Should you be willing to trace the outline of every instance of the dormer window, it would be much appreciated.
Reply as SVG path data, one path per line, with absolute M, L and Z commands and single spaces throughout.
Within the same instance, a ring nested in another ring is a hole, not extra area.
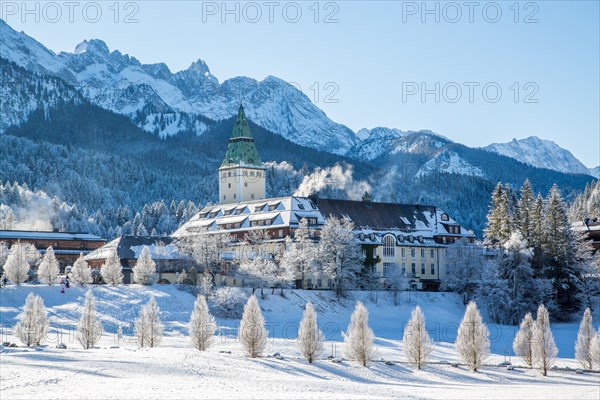
M 449 221 L 449 217 L 448 214 L 444 213 L 441 216 L 441 220 L 444 221 Z
M 417 239 L 419 243 L 423 243 L 424 241 L 424 240 L 423 236 L 419 235 Z
M 298 208 L 302 210 L 305 210 L 305 208 L 303 204 L 298 204 Z

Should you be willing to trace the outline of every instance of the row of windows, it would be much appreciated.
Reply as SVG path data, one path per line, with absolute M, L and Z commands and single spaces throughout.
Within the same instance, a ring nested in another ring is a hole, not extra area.
M 396 255 L 396 251 L 395 240 L 391 237 L 384 237 L 383 256 L 388 257 L 394 258 Z M 416 258 L 416 248 L 412 247 L 414 248 L 410 248 L 410 254 L 411 258 Z M 421 247 L 420 252 L 421 259 L 424 259 L 426 256 L 426 249 Z M 406 252 L 407 248 L 403 247 L 400 249 L 402 258 L 406 258 Z M 430 258 L 435 258 L 435 249 L 429 249 L 429 253 Z
M 386 277 L 390 275 L 390 273 L 395 266 L 395 263 L 387 262 L 383 262 L 383 276 Z M 420 274 L 425 276 L 426 272 L 426 263 L 422 262 L 420 266 Z M 411 270 L 412 274 L 417 274 L 417 264 L 413 262 L 411 265 Z M 435 263 L 430 263 L 430 274 L 435 276 Z M 406 273 L 406 264 L 404 261 L 402 264 L 402 274 Z
M 248 171 L 249 170 L 243 170 L 243 176 L 262 177 L 262 172 L 260 171 L 256 171 L 256 172 L 252 170 Z M 227 171 L 229 172 L 223 172 L 222 174 L 222 178 L 233 177 L 235 176 L 235 173 L 231 171 Z

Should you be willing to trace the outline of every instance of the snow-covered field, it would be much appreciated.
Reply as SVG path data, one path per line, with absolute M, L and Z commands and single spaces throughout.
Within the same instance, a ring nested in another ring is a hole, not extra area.
M 3 340 L 19 344 L 17 348 L 0 347 L 0 399 L 161 398 L 485 398 L 600 399 L 600 373 L 575 374 L 577 363 L 572 358 L 578 323 L 556 324 L 552 326 L 559 349 L 557 366 L 573 368 L 549 371 L 549 377 L 542 377 L 538 371 L 518 367 L 512 371 L 495 366 L 512 355 L 511 345 L 515 327 L 490 325 L 493 354 L 480 372 L 474 373 L 461 366 L 456 368 L 449 364 L 460 361 L 452 343 L 464 309 L 457 296 L 447 293 L 402 293 L 399 306 L 393 306 L 388 293 L 380 293 L 377 305 L 364 293 L 357 293 L 339 304 L 332 293 L 312 291 L 286 291 L 287 299 L 273 293 L 260 302 L 267 322 L 270 338 L 266 356 L 255 360 L 244 357 L 235 337 L 238 320 L 218 319 L 220 335 L 215 346 L 204 354 L 190 347 L 186 327 L 194 300 L 194 296 L 171 285 L 147 287 L 133 285 L 93 288 L 105 332 L 97 348 L 82 351 L 74 335 L 86 290 L 71 288 L 61 295 L 57 286 L 38 286 L 0 288 L 0 326 Z M 346 328 L 356 299 L 363 299 L 370 313 L 370 323 L 377 338 L 378 360 L 365 368 L 350 361 L 334 363 L 326 359 L 327 355 L 343 356 L 342 330 Z M 40 294 L 48 307 L 51 329 L 46 345 L 35 348 L 24 348 L 11 334 L 10 329 L 30 290 Z M 430 333 L 436 342 L 432 363 L 419 372 L 403 361 L 401 346 L 402 328 L 417 303 L 423 308 Z M 312 365 L 300 358 L 294 342 L 305 301 L 312 301 L 318 313 L 319 323 L 327 338 L 326 353 Z M 160 348 L 140 349 L 128 337 L 132 332 L 132 322 L 152 293 L 160 306 L 166 336 Z M 119 341 L 115 333 L 119 324 L 124 326 L 125 341 Z M 58 340 L 69 347 L 64 350 L 54 348 Z M 379 360 L 396 360 L 396 365 L 387 365 Z M 521 361 L 511 356 L 512 364 L 521 365 Z M 278 351 L 284 359 L 270 357 Z M 600 316 L 596 313 L 594 317 L 597 327 Z

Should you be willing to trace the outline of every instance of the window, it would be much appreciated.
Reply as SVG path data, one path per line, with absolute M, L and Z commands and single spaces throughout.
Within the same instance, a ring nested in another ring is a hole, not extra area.
M 251 195 L 251 199 L 254 199 L 255 197 L 253 192 Z
M 449 218 L 448 214 L 444 213 L 441 216 L 441 220 L 444 221 L 448 221 L 449 219 Z
M 389 275 L 394 264 L 395 263 L 388 262 L 384 262 L 383 265 L 383 276 L 385 277 L 389 276 Z
M 328 279 L 328 287 L 331 288 L 333 287 L 333 283 L 332 279 Z
M 231 188 L 231 183 L 228 183 L 228 188 Z
M 226 200 L 226 195 L 223 195 L 223 200 Z
M 303 204 L 298 204 L 298 208 L 302 210 L 305 210 L 305 208 Z
M 307 279 L 306 280 L 306 284 L 307 288 L 312 288 L 312 280 L 313 279 L 309 278 Z
M 416 263 L 413 262 L 411 265 L 411 270 L 413 274 L 416 274 Z
M 269 205 L 269 211 L 271 211 L 276 210 L 279 204 L 278 202 L 277 204 L 275 204 Z
M 256 175 L 257 177 L 261 177 L 261 172 L 257 172 Z
M 233 197 L 235 199 L 236 199 L 236 195 L 234 192 Z
M 406 258 L 406 248 L 402 247 L 404 248 L 401 248 L 401 255 L 403 259 Z
M 231 214 L 232 210 L 226 210 L 225 212 L 224 210 L 224 215 L 226 216 Z
M 322 279 L 318 278 L 320 279 L 317 279 L 317 287 L 322 287 Z
M 317 206 L 312 202 L 310 202 L 310 204 L 312 209 L 317 209 Z
M 243 176 L 247 176 L 248 175 L 248 171 L 246 170 L 243 171 Z
M 409 249 L 411 250 L 411 257 L 414 258 L 416 257 L 416 249 L 414 248 Z
M 259 212 L 262 211 L 262 207 L 264 206 L 256 206 L 255 208 L 255 212 Z
M 431 263 L 431 275 L 435 275 L 435 264 L 433 263 Z
M 278 235 L 281 239 L 284 235 L 283 231 L 281 228 L 278 232 Z
M 424 240 L 423 236 L 419 235 L 418 238 L 417 237 L 419 243 L 423 243 L 424 241 Z
M 248 185 L 248 183 L 246 182 L 244 182 L 244 186 L 247 187 Z
M 426 271 L 425 264 L 423 261 L 421 264 L 421 274 L 424 275 L 425 275 Z
M 435 258 L 435 253 L 434 249 L 430 249 L 430 258 L 433 258 L 431 259 Z
M 402 273 L 404 274 L 406 271 L 406 263 L 404 262 L 402 262 Z
M 243 211 L 243 208 L 239 208 L 241 209 L 236 209 L 235 212 L 236 215 L 240 215 Z M 234 196 L 235 198 L 235 195 Z
M 365 236 L 364 233 L 360 233 L 359 236 L 360 241 L 364 241 L 365 240 Z
M 250 171 L 250 176 L 254 176 L 254 171 Z
M 408 237 L 408 241 L 411 243 L 413 243 L 414 239 L 412 235 L 409 235 Z
M 396 241 L 394 236 L 390 235 L 386 235 L 383 240 L 383 256 L 386 257 L 395 257 L 395 249 Z
M 421 258 L 424 259 L 425 257 L 425 249 L 421 249 Z

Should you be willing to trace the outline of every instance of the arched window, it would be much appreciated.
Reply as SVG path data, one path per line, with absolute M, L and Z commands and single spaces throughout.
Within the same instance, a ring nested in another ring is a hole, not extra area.
M 383 256 L 386 257 L 395 257 L 396 240 L 394 236 L 392 235 L 386 235 L 383 240 Z

